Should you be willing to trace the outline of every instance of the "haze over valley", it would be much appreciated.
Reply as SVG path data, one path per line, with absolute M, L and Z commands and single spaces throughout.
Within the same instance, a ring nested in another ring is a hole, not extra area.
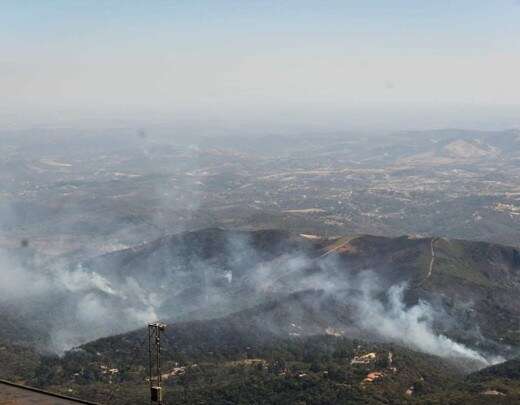
M 334 405 L 339 404 L 520 404 L 520 51 L 520 2 L 512 0 L 367 1 L 222 1 L 5 0 L 0 17 L 0 404 L 52 403 L 249 405 L 254 404 Z
M 215 339 L 213 322 L 219 322 L 219 337 L 214 344 L 233 347 L 232 359 L 243 358 L 246 348 L 285 344 L 286 339 L 303 342 L 318 335 L 343 342 L 358 339 L 378 345 L 389 344 L 437 357 L 458 375 L 516 358 L 520 336 L 517 323 L 519 307 L 518 199 L 516 165 L 520 151 L 520 131 L 440 130 L 367 135 L 354 133 L 268 137 L 169 137 L 151 130 L 122 129 L 101 135 L 83 132 L 71 137 L 68 130 L 45 131 L 45 143 L 32 133 L 5 133 L 2 148 L 2 337 L 8 346 L 32 348 L 41 365 L 31 377 L 34 384 L 67 391 L 105 402 L 111 386 L 92 390 L 84 378 L 93 373 L 100 382 L 107 381 L 102 368 L 115 361 L 119 370 L 129 366 L 121 355 L 126 339 L 140 339 L 137 331 L 109 344 L 118 350 L 96 347 L 103 357 L 74 359 L 77 353 L 90 353 L 90 341 L 138 329 L 155 319 L 166 320 L 171 326 L 168 335 L 173 343 L 194 328 L 203 328 L 197 339 Z M 70 361 L 81 363 L 80 369 L 45 380 L 47 359 L 58 354 L 66 370 Z M 124 384 L 128 377 L 114 373 L 128 392 L 121 398 L 140 397 L 141 393 Z M 166 356 L 175 370 L 182 345 Z M 347 361 L 355 370 L 357 353 L 353 352 Z M 372 361 L 360 362 L 370 372 Z M 408 376 L 400 384 L 415 384 Z

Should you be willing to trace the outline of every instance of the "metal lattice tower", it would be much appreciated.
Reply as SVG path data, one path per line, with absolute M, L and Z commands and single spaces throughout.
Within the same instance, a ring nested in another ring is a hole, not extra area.
M 162 405 L 162 389 L 161 385 L 162 381 L 160 355 L 161 350 L 160 343 L 160 334 L 166 329 L 166 324 L 158 322 L 148 324 L 149 350 L 149 366 L 150 398 L 150 403 Z

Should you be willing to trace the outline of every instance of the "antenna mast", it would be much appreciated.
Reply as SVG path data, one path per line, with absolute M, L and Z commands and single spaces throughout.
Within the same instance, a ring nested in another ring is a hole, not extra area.
M 155 404 L 162 405 L 162 389 L 161 385 L 162 381 L 160 359 L 160 334 L 166 329 L 166 324 L 159 322 L 155 322 L 148 325 L 149 349 L 149 371 L 150 393 L 151 394 L 150 401 L 151 404 Z

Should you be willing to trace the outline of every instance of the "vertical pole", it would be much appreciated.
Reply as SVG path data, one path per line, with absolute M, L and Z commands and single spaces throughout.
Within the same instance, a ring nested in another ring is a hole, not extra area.
M 158 405 L 162 405 L 162 390 L 161 383 L 162 385 L 161 365 L 160 356 L 161 352 L 160 343 L 160 333 L 165 330 L 166 324 L 159 322 L 148 324 L 149 350 L 149 371 L 150 393 L 150 404 L 157 403 Z
M 161 385 L 161 378 L 160 357 L 160 331 L 158 327 L 156 327 L 156 358 L 157 378 L 157 386 L 160 387 Z
M 151 393 L 153 385 L 153 381 L 152 380 L 153 376 L 152 367 L 152 326 L 148 324 L 148 338 L 149 342 L 148 346 L 149 352 L 149 385 L 150 393 Z M 152 398 L 150 395 L 150 404 L 152 404 Z

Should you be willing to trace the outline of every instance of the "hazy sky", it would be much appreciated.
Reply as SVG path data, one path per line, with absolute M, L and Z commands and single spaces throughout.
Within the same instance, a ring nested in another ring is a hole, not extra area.
M 520 126 L 520 0 L 467 0 L 252 1 L 142 0 L 101 1 L 1 0 L 0 5 L 0 124 L 4 125 L 116 114 L 146 118 L 147 114 L 173 118 L 179 114 L 219 117 L 227 121 L 252 117 L 259 120 L 351 123 L 355 126 L 406 126 L 409 121 L 416 126 L 465 125 Z

